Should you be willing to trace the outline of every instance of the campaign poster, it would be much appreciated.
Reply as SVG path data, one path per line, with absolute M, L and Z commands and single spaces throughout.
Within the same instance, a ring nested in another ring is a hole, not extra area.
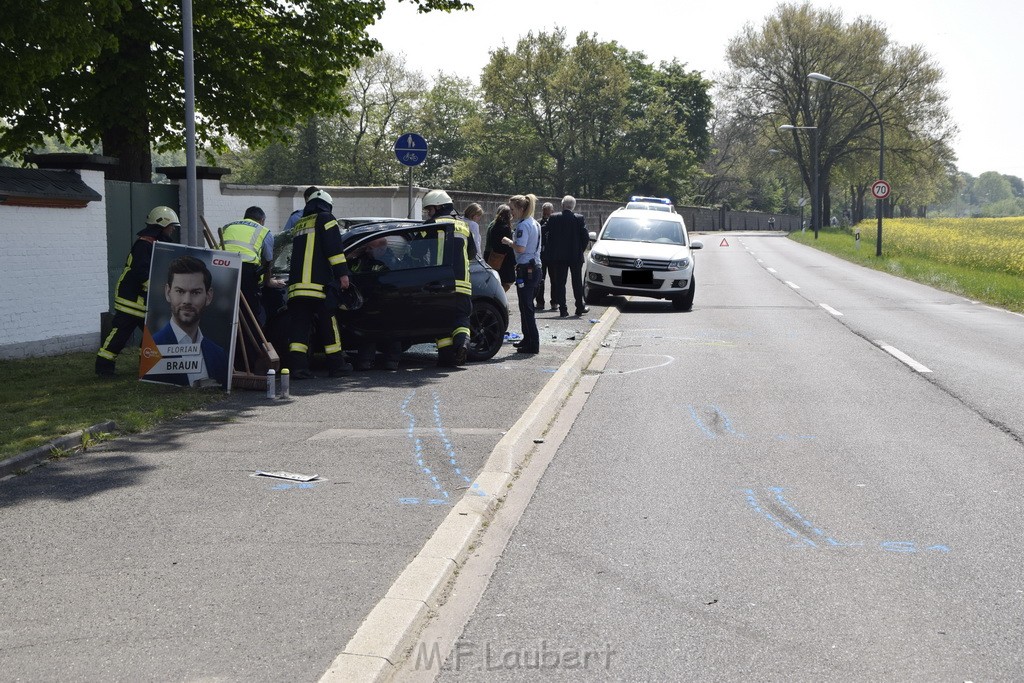
M 230 393 L 237 328 L 240 280 L 242 261 L 240 254 L 169 243 L 157 242 L 154 246 L 149 282 L 148 303 L 140 358 L 140 380 L 193 387 L 219 386 Z

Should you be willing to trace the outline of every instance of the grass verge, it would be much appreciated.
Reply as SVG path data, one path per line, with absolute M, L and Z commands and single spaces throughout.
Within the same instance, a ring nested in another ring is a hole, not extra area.
M 118 376 L 110 379 L 98 379 L 94 373 L 95 354 L 90 352 L 65 354 L 61 356 L 0 361 L 0 375 L 4 380 L 0 387 L 0 409 L 5 416 L 0 428 L 0 461 L 48 442 L 57 437 L 112 419 L 125 432 L 144 431 L 158 423 L 222 399 L 226 395 L 218 389 L 190 390 L 138 381 L 138 354 L 129 349 L 118 360 Z
M 816 241 L 812 231 L 790 233 L 789 238 L 858 264 L 918 282 L 974 300 L 1015 311 L 1024 312 L 1024 278 L 1010 274 L 964 265 L 951 265 L 929 258 L 925 255 L 887 255 L 883 238 L 883 257 L 876 257 L 874 233 L 862 228 L 862 238 L 859 251 L 852 233 L 839 230 L 821 230 Z

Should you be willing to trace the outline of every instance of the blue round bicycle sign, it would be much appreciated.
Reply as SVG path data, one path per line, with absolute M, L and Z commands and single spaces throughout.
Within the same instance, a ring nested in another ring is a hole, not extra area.
M 415 133 L 404 133 L 396 141 L 394 147 L 396 157 L 401 164 L 408 166 L 416 166 L 422 163 L 426 158 L 428 150 L 428 146 L 426 140 L 421 136 Z

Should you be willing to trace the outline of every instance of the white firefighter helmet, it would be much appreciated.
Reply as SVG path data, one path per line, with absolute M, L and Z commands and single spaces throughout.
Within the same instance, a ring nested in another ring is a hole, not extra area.
M 151 210 L 146 219 L 147 225 L 156 225 L 162 228 L 165 228 L 170 225 L 181 225 L 177 215 L 173 210 L 166 206 L 157 206 Z
M 422 201 L 422 207 L 441 206 L 453 203 L 448 194 L 442 190 L 430 190 L 424 197 Z
M 329 205 L 333 207 L 333 200 L 330 194 L 325 191 L 321 189 L 317 189 L 312 193 L 308 196 L 307 203 L 316 199 L 320 199 Z

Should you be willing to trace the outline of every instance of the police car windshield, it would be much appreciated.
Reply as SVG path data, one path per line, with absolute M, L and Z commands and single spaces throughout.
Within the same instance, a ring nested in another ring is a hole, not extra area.
M 609 218 L 600 239 L 674 244 L 681 245 L 685 244 L 682 226 L 677 221 L 659 220 L 643 220 L 632 218 Z

